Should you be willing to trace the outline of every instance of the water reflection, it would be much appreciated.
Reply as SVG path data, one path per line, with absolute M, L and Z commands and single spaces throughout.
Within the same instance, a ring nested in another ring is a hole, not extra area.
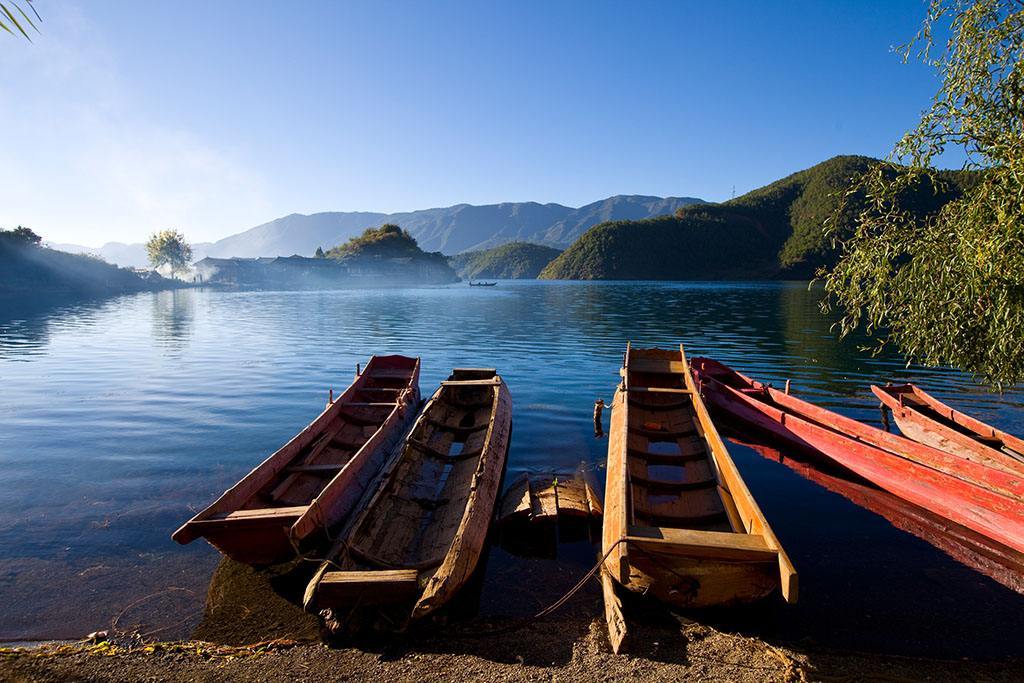
M 608 442 L 594 438 L 593 410 L 595 398 L 611 399 L 625 344 L 674 346 L 682 341 L 693 354 L 706 353 L 757 377 L 779 383 L 790 377 L 797 392 L 843 413 L 878 422 L 877 402 L 866 389 L 870 381 L 916 381 L 942 400 L 1012 432 L 1024 433 L 1024 409 L 1019 392 L 991 396 L 958 373 L 905 366 L 897 356 L 870 357 L 857 351 L 858 340 L 836 344 L 816 306 L 817 295 L 801 283 L 501 283 L 495 288 L 442 287 L 328 292 L 246 292 L 183 290 L 18 312 L 0 303 L 0 465 L 5 477 L 0 502 L 0 638 L 78 634 L 109 625 L 111 613 L 166 586 L 194 589 L 197 608 L 219 556 L 199 543 L 182 549 L 168 540 L 172 530 L 282 444 L 321 410 L 329 387 L 340 390 L 372 352 L 423 356 L 422 389 L 428 395 L 455 366 L 494 366 L 503 374 L 513 395 L 515 429 L 508 464 L 510 470 L 574 470 L 582 460 L 600 469 Z M 760 457 L 739 455 L 740 466 L 804 576 L 808 604 L 842 603 L 844 592 L 823 577 L 833 575 L 823 561 L 847 568 L 860 566 L 851 536 L 891 551 L 886 560 L 903 608 L 915 601 L 939 607 L 934 591 L 951 591 L 983 613 L 993 613 L 994 595 L 1024 616 L 1024 600 L 975 573 L 957 574 L 946 555 L 887 524 L 874 525 L 816 495 L 819 487 Z M 511 576 L 498 549 L 489 569 L 483 604 L 500 603 Z M 42 605 L 30 598 L 42 586 L 33 576 L 47 576 L 55 599 Z M 919 581 L 921 566 L 942 567 L 945 585 Z M 862 609 L 874 588 L 845 573 L 840 579 L 863 593 Z M 558 570 L 567 582 L 577 577 L 575 565 Z M 584 568 L 594 560 L 588 548 L 577 565 Z M 832 534 L 811 534 L 818 523 L 827 524 Z M 185 615 L 167 614 L 157 629 Z M 957 607 L 946 604 L 951 629 Z M 1007 629 L 1019 624 L 999 611 Z M 795 614 L 782 612 L 776 619 L 792 622 Z
M 153 334 L 154 339 L 173 351 L 181 351 L 185 349 L 191 336 L 195 304 L 195 291 L 190 289 L 174 289 L 155 293 L 152 297 L 152 312 Z

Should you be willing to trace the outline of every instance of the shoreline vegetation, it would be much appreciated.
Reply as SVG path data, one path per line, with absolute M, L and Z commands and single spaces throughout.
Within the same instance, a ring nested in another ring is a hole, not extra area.
M 839 256 L 832 239 L 848 234 L 864 199 L 843 197 L 855 180 L 881 161 L 865 156 L 838 156 L 723 203 L 688 203 L 677 208 L 674 214 L 651 218 L 602 222 L 588 229 L 564 251 L 542 244 L 514 241 L 491 248 L 448 255 L 423 251 L 409 230 L 387 223 L 309 258 L 297 255 L 255 258 L 204 258 L 195 263 L 192 277 L 196 283 L 244 288 L 303 289 L 451 284 L 464 279 L 653 280 L 810 280 L 820 268 L 833 266 Z M 24 292 L 98 296 L 190 286 L 194 283 L 160 277 L 156 272 L 117 267 L 92 256 L 70 254 L 35 244 L 14 243 L 9 239 L 0 242 L 0 295 Z M 960 171 L 938 172 L 939 186 L 923 184 L 908 192 L 906 207 L 917 216 L 928 216 L 958 197 L 978 180 L 975 173 Z M 842 224 L 833 229 L 827 224 L 843 201 Z M 498 240 L 506 227 L 494 225 L 491 239 Z

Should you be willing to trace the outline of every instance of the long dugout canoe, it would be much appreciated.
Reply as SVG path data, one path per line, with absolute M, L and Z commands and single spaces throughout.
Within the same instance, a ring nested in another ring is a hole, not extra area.
M 712 359 L 695 357 L 692 366 L 694 377 L 703 397 L 716 408 L 745 424 L 811 454 L 825 457 L 895 495 L 1018 551 L 1024 551 L 1024 500 L 1009 492 L 988 487 L 974 480 L 977 470 L 971 469 L 972 477 L 957 476 L 949 471 L 951 458 L 962 465 L 980 466 L 816 406 L 747 377 Z M 1012 476 L 995 470 L 989 470 L 1003 486 L 1013 486 Z
M 683 350 L 638 349 L 627 346 L 620 383 L 612 403 L 602 547 L 611 578 L 631 591 L 650 594 L 670 604 L 688 608 L 743 603 L 758 600 L 780 589 L 785 601 L 794 602 L 797 597 L 797 573 L 741 477 L 696 390 Z
M 354 506 L 375 481 L 417 415 L 420 402 L 419 383 L 420 359 L 394 355 L 373 356 L 351 385 L 308 426 L 172 535 L 173 540 L 185 544 L 202 537 L 223 553 L 241 563 L 265 565 L 289 560 L 300 550 L 318 545 L 353 512 Z
M 494 512 L 511 437 L 512 399 L 506 384 L 494 369 L 456 369 L 429 400 L 397 456 L 389 464 L 374 495 L 346 527 L 308 585 L 303 602 L 307 610 L 321 615 L 328 631 L 352 631 L 382 627 L 400 630 L 413 620 L 428 616 L 449 602 L 470 579 L 480 559 Z

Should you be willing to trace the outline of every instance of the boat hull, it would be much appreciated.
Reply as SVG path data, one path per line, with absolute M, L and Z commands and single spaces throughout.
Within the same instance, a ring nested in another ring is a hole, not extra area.
M 912 384 L 898 386 L 871 386 L 873 392 L 891 412 L 903 435 L 914 441 L 943 451 L 964 459 L 1024 477 L 1024 442 L 993 427 L 953 409 L 937 400 Z M 993 447 L 992 442 L 1006 448 L 1009 452 Z M 925 413 L 931 413 L 936 419 Z
M 644 550 L 637 544 L 630 543 L 627 551 L 629 556 L 628 578 L 622 585 L 631 592 L 653 596 L 661 601 L 679 608 L 689 609 L 736 605 L 754 602 L 764 599 L 779 589 L 779 568 L 777 560 L 770 560 L 758 563 L 744 562 L 732 562 L 693 557 L 682 557 L 668 553 L 661 553 Z
M 419 360 L 400 356 L 374 356 L 353 383 L 306 428 L 173 534 L 174 541 L 184 544 L 201 537 L 230 558 L 253 566 L 281 563 L 326 542 L 332 530 L 338 527 L 352 512 L 363 494 L 375 481 L 418 414 L 419 402 Z M 360 410 L 381 411 L 379 421 L 359 421 L 367 416 L 353 414 Z M 334 446 L 346 434 L 357 442 Z M 284 502 L 293 496 L 300 496 L 299 502 Z M 337 457 L 345 458 L 340 464 L 332 459 Z M 347 448 L 350 456 L 334 455 L 344 453 Z M 284 497 L 274 500 L 274 493 Z M 324 457 L 333 462 L 323 464 Z
M 745 424 L 812 455 L 823 456 L 891 493 L 1018 551 L 1024 551 L 1024 501 L 949 474 L 865 442 L 863 437 L 883 439 L 895 449 L 904 441 L 908 452 L 921 445 L 861 424 L 863 434 L 855 438 L 788 409 L 781 409 L 776 400 L 782 398 L 775 392 L 709 359 L 694 359 L 693 367 L 702 395 L 720 411 L 725 412 Z M 834 415 L 836 424 L 849 420 L 807 403 L 806 410 L 818 416 Z M 790 396 L 787 401 L 792 404 L 804 403 Z M 873 437 L 868 430 L 880 432 Z
M 512 401 L 507 386 L 493 369 L 457 369 L 429 400 L 398 453 L 389 463 L 371 497 L 359 503 L 360 511 L 345 527 L 307 587 L 303 605 L 309 611 L 320 614 L 326 629 L 333 634 L 370 628 L 402 631 L 411 621 L 428 616 L 451 602 L 458 592 L 470 582 L 480 564 L 494 512 L 511 437 Z
M 608 574 L 628 591 L 652 596 L 678 608 L 701 608 L 754 602 L 780 590 L 789 603 L 797 598 L 797 575 L 734 465 L 694 387 L 682 349 L 677 352 L 628 348 L 620 385 L 612 403 L 603 527 L 603 548 Z

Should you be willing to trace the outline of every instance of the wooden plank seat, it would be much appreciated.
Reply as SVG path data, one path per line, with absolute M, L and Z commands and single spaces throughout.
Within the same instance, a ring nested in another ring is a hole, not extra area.
M 676 388 L 658 387 L 634 386 L 630 386 L 625 390 L 629 393 L 655 393 L 678 394 L 691 394 L 691 391 L 687 389 Z
M 676 374 L 681 375 L 687 371 L 684 363 L 679 361 L 636 359 L 631 361 L 629 368 L 630 372 L 648 374 Z
M 376 369 L 370 373 L 368 377 L 371 379 L 393 379 L 408 380 L 411 375 L 411 371 L 406 369 Z
M 648 527 L 630 526 L 627 541 L 664 553 L 743 561 L 773 561 L 777 556 L 777 551 L 769 547 L 762 536 L 751 534 L 739 534 L 700 530 L 659 527 Z
M 690 453 L 673 453 L 669 454 L 653 453 L 636 449 L 629 449 L 628 452 L 629 457 L 640 458 L 646 461 L 648 465 L 652 464 L 659 465 L 684 465 L 685 463 L 705 460 L 707 456 L 703 451 L 697 451 Z
M 645 519 L 651 526 L 662 527 L 691 527 L 712 526 L 729 523 L 728 516 L 725 511 L 720 511 L 690 515 L 657 513 L 637 508 L 634 512 L 634 517 Z
M 644 437 L 652 441 L 674 441 L 685 437 L 697 435 L 696 429 L 692 428 L 687 430 L 671 432 L 673 431 L 654 430 L 648 429 L 641 426 L 636 426 L 630 425 L 628 430 L 630 434 Z
M 394 400 L 390 402 L 350 402 L 345 405 L 351 407 L 385 407 L 389 408 L 394 407 L 395 404 Z
M 339 415 L 347 422 L 354 425 L 363 427 L 370 426 L 376 426 L 382 424 L 387 416 L 371 417 L 356 415 L 348 411 L 339 411 Z
M 662 492 L 671 493 L 675 493 L 710 488 L 717 486 L 717 480 L 713 478 L 695 481 L 675 481 L 656 479 L 630 475 L 629 480 L 630 483 L 644 487 L 650 493 Z
M 418 572 L 413 569 L 390 569 L 386 570 L 355 571 L 351 570 L 326 572 L 321 579 L 321 590 L 335 599 L 356 599 L 362 604 L 390 604 L 403 601 L 416 594 L 419 589 Z
M 688 401 L 654 404 L 646 403 L 637 399 L 630 399 L 628 404 L 632 407 L 643 410 L 654 412 L 660 412 L 675 411 L 687 408 L 691 403 Z
M 446 461 L 455 461 L 478 457 L 482 453 L 482 449 L 478 449 L 470 451 L 465 451 L 458 454 L 452 454 L 440 451 L 417 439 L 409 438 L 407 441 L 408 445 L 412 446 L 424 454 Z

